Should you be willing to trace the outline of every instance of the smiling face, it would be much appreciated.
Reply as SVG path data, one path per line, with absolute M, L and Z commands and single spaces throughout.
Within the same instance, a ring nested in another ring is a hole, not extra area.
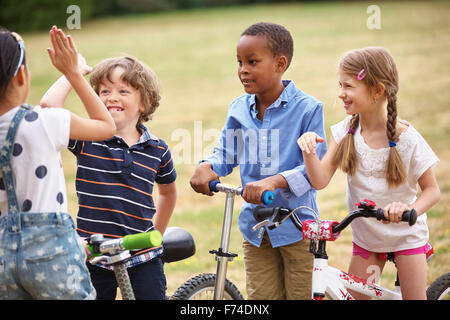
M 278 90 L 281 83 L 281 77 L 286 68 L 286 64 L 283 60 L 280 66 L 280 59 L 287 59 L 284 57 L 274 56 L 273 52 L 270 50 L 267 39 L 262 36 L 253 36 L 244 35 L 240 39 L 237 45 L 238 75 L 240 80 L 244 87 L 245 92 L 250 94 L 263 95 L 268 93 L 275 88 Z
M 372 100 L 371 95 L 369 88 L 363 81 L 359 80 L 354 76 L 344 72 L 341 69 L 339 72 L 339 83 L 340 87 L 339 98 L 343 101 L 345 110 L 348 115 L 351 115 L 364 112 L 370 108 Z
M 105 76 L 99 87 L 99 96 L 112 116 L 116 125 L 118 132 L 125 129 L 136 130 L 136 125 L 143 109 L 139 90 L 135 89 L 129 83 L 122 81 L 122 74 L 124 73 L 124 69 L 117 67 L 111 72 L 109 81 Z

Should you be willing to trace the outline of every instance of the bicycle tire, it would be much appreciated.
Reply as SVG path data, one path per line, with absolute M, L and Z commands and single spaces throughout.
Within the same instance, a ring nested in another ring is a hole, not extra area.
M 441 276 L 433 282 L 427 290 L 426 295 L 427 293 L 427 300 L 446 300 L 450 299 L 450 272 Z
M 193 277 L 189 279 L 180 286 L 175 292 L 171 298 L 175 300 L 212 300 L 214 295 L 215 280 L 216 276 L 215 274 L 208 273 L 204 273 Z M 225 282 L 224 295 L 224 300 L 244 300 L 241 294 L 235 285 L 230 281 L 227 278 Z

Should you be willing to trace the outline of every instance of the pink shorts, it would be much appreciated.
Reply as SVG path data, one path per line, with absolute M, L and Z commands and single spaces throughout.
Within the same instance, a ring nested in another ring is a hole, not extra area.
M 428 243 L 426 245 L 416 248 L 404 250 L 397 251 L 392 253 L 394 256 L 399 255 L 409 255 L 422 254 L 426 254 L 427 260 L 433 254 L 433 250 L 432 246 Z M 353 255 L 358 255 L 367 260 L 372 252 L 360 247 L 356 244 L 353 241 Z M 383 260 L 387 260 L 388 258 L 388 254 L 390 253 L 374 253 L 376 254 L 378 259 Z

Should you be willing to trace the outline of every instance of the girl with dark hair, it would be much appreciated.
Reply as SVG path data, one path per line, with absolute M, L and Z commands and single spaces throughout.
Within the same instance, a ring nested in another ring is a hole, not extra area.
M 82 243 L 75 230 L 72 218 L 67 212 L 67 200 L 63 169 L 61 163 L 60 151 L 68 146 L 69 138 L 97 140 L 111 137 L 115 131 L 114 122 L 104 105 L 78 70 L 78 54 L 72 39 L 54 26 L 49 33 L 53 49 L 48 49 L 52 64 L 68 78 L 85 106 L 90 119 L 84 119 L 63 109 L 42 108 L 38 106 L 32 107 L 26 103 L 30 85 L 30 73 L 26 64 L 24 42 L 18 34 L 4 30 L 0 31 L 0 146 L 0 232 L 0 299 L 92 299 L 96 297 L 95 290 L 90 281 L 88 270 L 85 264 L 86 254 Z

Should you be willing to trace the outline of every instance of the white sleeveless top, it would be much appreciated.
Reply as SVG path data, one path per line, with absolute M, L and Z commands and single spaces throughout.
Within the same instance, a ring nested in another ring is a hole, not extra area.
M 378 207 L 384 208 L 388 204 L 395 201 L 411 204 L 415 201 L 418 190 L 418 180 L 425 171 L 440 161 L 428 144 L 420 134 L 411 124 L 402 120 L 401 122 L 408 125 L 408 129 L 400 135 L 396 147 L 401 157 L 407 173 L 406 183 L 394 188 L 388 188 L 385 178 L 386 165 L 390 148 L 372 149 L 366 144 L 361 133 L 361 129 L 359 125 L 354 135 L 354 141 L 358 159 L 358 164 L 356 172 L 353 176 L 347 175 L 347 198 L 349 212 L 356 209 L 355 204 L 363 199 L 374 200 Z M 407 222 L 384 224 L 380 221 L 370 218 L 358 218 L 352 222 L 353 241 L 360 247 L 373 252 L 392 252 L 416 248 L 425 245 L 428 241 L 429 236 L 426 212 L 418 217 L 416 224 L 410 227 Z M 331 132 L 337 144 L 347 134 L 351 117 L 347 118 L 331 127 Z

